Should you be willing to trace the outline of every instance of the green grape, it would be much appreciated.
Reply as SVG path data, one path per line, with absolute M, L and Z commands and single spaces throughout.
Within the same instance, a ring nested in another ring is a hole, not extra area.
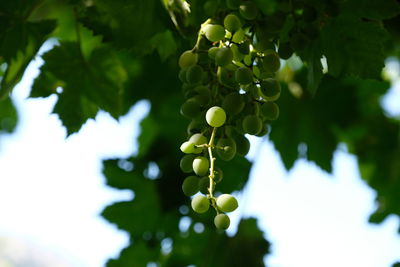
M 238 47 L 236 44 L 232 44 L 231 47 L 230 47 L 233 54 L 233 60 L 237 62 L 239 62 L 243 60 L 245 56 L 246 55 L 241 54 Z
M 279 44 L 278 53 L 279 57 L 285 60 L 290 58 L 292 56 L 293 52 L 293 51 L 289 42 L 285 42 L 287 43 L 281 43 Z
M 255 45 L 255 49 L 260 52 L 264 52 L 268 50 L 273 50 L 275 49 L 275 45 L 267 38 L 263 37 L 259 39 Z
M 194 101 L 198 102 L 201 108 L 202 107 L 208 106 L 208 105 L 211 99 L 210 96 L 197 94 L 198 95 L 196 95 L 192 97 Z
M 207 176 L 203 176 L 205 177 L 201 177 L 199 182 L 199 186 L 200 192 L 206 195 L 209 194 L 208 187 L 209 189 L 210 182 L 210 178 Z
M 240 15 L 244 18 L 248 20 L 252 20 L 255 19 L 258 13 L 258 9 L 256 5 L 252 2 L 250 1 L 246 1 L 241 4 L 240 3 L 239 9 Z
M 229 9 L 237 9 L 239 7 L 241 0 L 226 0 L 226 4 Z
M 264 57 L 262 58 L 263 66 L 264 70 L 269 73 L 278 71 L 280 67 L 280 60 L 279 56 L 275 51 L 271 50 L 267 50 L 264 54 Z
M 233 53 L 229 47 L 225 47 L 218 49 L 218 50 L 215 55 L 215 61 L 218 66 L 225 66 L 231 63 L 232 63 L 233 57 Z
M 187 83 L 186 75 L 187 69 L 181 69 L 178 76 L 181 82 L 183 83 Z
M 237 30 L 235 33 L 234 33 L 232 38 L 232 42 L 237 43 L 239 43 L 243 41 L 246 35 L 244 30 L 242 29 Z
M 198 195 L 194 197 L 191 202 L 191 206 L 194 211 L 198 213 L 203 213 L 209 210 L 210 205 L 209 201 L 207 197 L 203 195 Z
M 261 105 L 261 111 L 264 117 L 268 120 L 276 120 L 279 116 L 279 107 L 276 103 L 272 102 L 267 102 Z
M 226 119 L 226 115 L 225 110 L 218 106 L 216 106 L 209 108 L 206 114 L 206 120 L 209 125 L 213 127 L 219 127 L 223 125 L 225 123 Z
M 206 158 L 202 156 L 197 156 L 193 161 L 192 167 L 197 176 L 203 176 L 207 174 L 209 167 L 209 160 Z
M 257 134 L 256 135 L 256 136 L 261 137 L 265 136 L 267 133 L 268 135 L 269 129 L 266 124 L 262 124 L 262 126 L 261 131 Z
M 224 27 L 230 32 L 235 32 L 241 28 L 241 22 L 239 18 L 235 15 L 234 14 L 230 14 L 226 16 L 224 20 Z
M 209 0 L 204 3 L 203 7 L 205 14 L 209 17 L 213 17 L 213 16 L 216 12 L 218 8 L 218 1 L 213 0 Z
M 238 155 L 245 156 L 249 152 L 250 148 L 250 143 L 248 139 L 243 135 L 239 134 L 234 136 L 234 139 L 236 143 L 236 152 Z
M 208 138 L 203 135 L 199 133 L 197 133 L 193 135 L 189 138 L 189 141 L 195 144 L 196 145 L 200 145 L 207 144 L 208 142 Z
M 203 71 L 202 67 L 196 64 L 187 68 L 186 75 L 186 79 L 189 84 L 196 84 L 200 83 L 203 77 Z
M 180 147 L 180 149 L 183 153 L 188 154 L 192 154 L 195 150 L 196 148 L 194 143 L 187 141 L 183 143 L 182 143 Z
M 232 115 L 236 115 L 240 113 L 243 109 L 245 105 L 242 95 L 236 92 L 235 92 L 228 94 L 224 99 L 222 104 L 222 108 L 229 114 Z
M 234 157 L 236 153 L 236 145 L 235 141 L 231 138 L 220 138 L 217 143 L 217 147 L 219 147 L 219 149 L 217 149 L 217 153 L 220 158 L 225 161 L 229 161 L 234 158 Z
M 309 43 L 309 38 L 308 40 L 307 36 L 302 33 L 296 33 L 291 37 L 290 42 L 290 44 L 291 48 L 295 51 L 302 51 L 307 47 Z
M 219 83 L 227 87 L 234 88 L 238 88 L 238 84 L 235 79 L 235 73 L 237 68 L 234 64 L 230 64 L 224 67 L 218 67 L 217 72 L 217 76 Z
M 249 84 L 253 82 L 253 73 L 249 68 L 245 67 L 241 67 L 237 69 L 235 73 L 235 77 L 236 81 L 240 84 L 245 85 Z
M 242 125 L 245 132 L 252 135 L 256 135 L 261 131 L 262 127 L 262 121 L 258 116 L 254 115 L 247 115 L 243 120 Z
M 217 229 L 225 230 L 229 228 L 230 224 L 230 220 L 228 215 L 222 213 L 217 215 L 216 215 L 214 219 L 214 223 Z
M 219 25 L 216 25 L 208 24 L 203 27 L 203 31 L 207 39 L 212 42 L 216 42 L 221 40 L 224 39 L 225 35 L 225 30 L 223 26 Z
M 180 111 L 182 115 L 188 118 L 193 118 L 200 114 L 200 104 L 194 99 L 187 99 L 189 100 L 185 101 L 181 107 Z
M 215 183 L 218 183 L 222 181 L 224 174 L 223 176 L 223 172 L 221 168 L 217 167 L 214 173 L 215 173 L 215 175 L 214 179 Z
M 191 135 L 199 132 L 207 126 L 206 122 L 202 113 L 199 113 L 201 114 L 197 117 L 193 119 L 192 119 L 187 128 L 187 131 L 188 135 Z
M 190 196 L 194 195 L 199 192 L 199 183 L 200 179 L 198 177 L 194 176 L 189 176 L 185 178 L 182 185 L 182 190 L 186 196 Z
M 180 166 L 181 170 L 185 173 L 189 173 L 193 171 L 192 165 L 193 161 L 196 156 L 194 155 L 185 155 L 181 158 L 180 162 Z
M 231 212 L 237 209 L 238 205 L 238 203 L 235 197 L 229 194 L 223 194 L 219 196 L 218 196 L 216 200 L 216 204 L 219 210 L 220 210 L 223 212 Z
M 220 48 L 218 47 L 212 47 L 208 49 L 208 54 L 209 58 L 213 59 L 214 60 L 215 60 L 215 56 L 217 52 Z
M 198 55 L 197 54 L 192 52 L 191 50 L 186 50 L 188 51 L 183 52 L 180 57 L 178 62 L 181 69 L 182 68 L 186 68 L 191 66 L 197 63 L 198 59 Z
M 281 89 L 279 82 L 275 79 L 271 78 L 267 78 L 269 79 L 262 80 L 260 84 L 259 90 L 259 94 L 265 99 L 270 101 L 274 101 L 278 99 L 280 95 Z

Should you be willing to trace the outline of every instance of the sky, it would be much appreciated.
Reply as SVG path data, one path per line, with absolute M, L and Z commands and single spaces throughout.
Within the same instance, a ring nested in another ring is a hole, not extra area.
M 133 195 L 128 191 L 114 190 L 106 186 L 101 171 L 101 159 L 113 157 L 126 157 L 137 150 L 136 138 L 140 132 L 138 124 L 148 111 L 148 105 L 142 101 L 117 122 L 105 113 L 101 113 L 94 119 L 85 124 L 80 132 L 66 139 L 66 132 L 56 115 L 49 115 L 56 100 L 55 96 L 44 99 L 27 99 L 32 81 L 37 74 L 41 60 L 37 59 L 29 68 L 20 84 L 16 87 L 12 96 L 17 105 L 20 115 L 20 122 L 14 135 L 0 136 L 0 266 L 6 266 L 7 259 L 22 258 L 37 259 L 39 267 L 90 267 L 103 266 L 108 258 L 117 256 L 120 250 L 128 244 L 128 236 L 98 216 L 102 209 L 114 201 L 130 199 Z M 259 225 L 272 245 L 272 254 L 265 258 L 269 267 L 355 267 L 385 267 L 400 259 L 400 237 L 397 233 L 400 220 L 392 215 L 380 225 L 367 224 L 369 214 L 373 211 L 375 194 L 360 178 L 355 157 L 347 153 L 346 148 L 342 145 L 335 154 L 333 175 L 329 175 L 311 163 L 300 159 L 289 173 L 285 170 L 273 145 L 258 138 L 251 138 L 252 146 L 248 159 L 256 159 L 250 180 L 243 193 L 238 194 L 240 206 L 233 214 L 232 225 L 227 234 L 234 235 L 239 217 L 255 216 L 259 218 Z M 382 99 L 389 113 L 399 114 L 400 86 L 392 89 L 392 96 Z

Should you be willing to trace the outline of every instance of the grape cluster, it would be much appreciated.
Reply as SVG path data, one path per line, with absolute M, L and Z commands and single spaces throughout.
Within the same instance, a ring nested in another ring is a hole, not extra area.
M 180 169 L 189 176 L 184 179 L 182 186 L 183 191 L 186 196 L 193 196 L 191 204 L 193 210 L 198 213 L 204 213 L 212 206 L 216 212 L 214 223 L 218 229 L 227 229 L 231 221 L 226 213 L 234 211 L 238 206 L 238 202 L 235 197 L 229 194 L 222 194 L 214 196 L 216 185 L 223 179 L 223 171 L 217 167 L 217 160 L 230 161 L 237 155 L 244 156 L 248 153 L 251 144 L 245 135 L 265 136 L 269 129 L 268 123 L 279 118 L 279 108 L 275 101 L 279 98 L 281 91 L 280 84 L 275 77 L 276 72 L 280 69 L 280 58 L 276 50 L 276 43 L 271 39 L 260 33 L 256 19 L 261 15 L 255 4 L 250 1 L 236 1 L 230 0 L 225 3 L 229 10 L 223 14 L 209 19 L 202 24 L 198 34 L 198 39 L 193 49 L 183 52 L 179 59 L 180 72 L 179 77 L 183 84 L 182 89 L 186 100 L 182 105 L 180 111 L 182 115 L 190 120 L 187 130 L 188 138 L 180 147 L 181 151 L 185 153 L 180 162 Z

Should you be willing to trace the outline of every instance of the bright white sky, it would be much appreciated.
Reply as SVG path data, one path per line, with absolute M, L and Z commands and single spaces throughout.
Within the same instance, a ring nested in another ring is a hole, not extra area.
M 55 96 L 47 99 L 26 100 L 32 80 L 37 75 L 39 61 L 29 67 L 23 80 L 14 92 L 13 98 L 17 103 L 21 118 L 16 134 L 0 137 L 0 237 L 7 237 L 49 253 L 60 259 L 60 263 L 51 266 L 95 267 L 104 265 L 107 258 L 115 256 L 128 242 L 127 235 L 117 230 L 98 216 L 99 212 L 111 202 L 132 197 L 130 193 L 105 187 L 101 171 L 101 159 L 112 157 L 126 157 L 138 148 L 135 139 L 138 134 L 138 121 L 146 114 L 148 107 L 144 102 L 133 108 L 129 114 L 117 122 L 104 113 L 86 124 L 80 132 L 65 140 L 65 131 L 56 115 L 49 115 L 55 102 Z M 367 224 L 368 215 L 373 211 L 375 193 L 360 180 L 355 158 L 347 153 L 344 148 L 336 153 L 334 161 L 334 176 L 329 176 L 314 165 L 300 160 L 290 173 L 286 173 L 273 146 L 269 143 L 260 144 L 259 139 L 254 138 L 250 158 L 258 157 L 245 193 L 240 196 L 241 207 L 234 215 L 233 222 L 237 222 L 239 215 L 259 217 L 259 224 L 266 232 L 266 236 L 272 243 L 273 254 L 266 258 L 269 267 L 385 267 L 400 259 L 400 237 L 397 233 L 399 218 L 392 216 L 379 226 Z M 397 100 L 400 93 L 397 87 Z M 0 266 L 2 253 L 0 249 Z M 234 226 L 229 233 L 233 234 Z

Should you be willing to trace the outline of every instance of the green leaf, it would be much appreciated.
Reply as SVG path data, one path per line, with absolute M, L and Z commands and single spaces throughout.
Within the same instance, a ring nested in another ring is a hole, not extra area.
M 14 131 L 18 121 L 18 115 L 14 105 L 11 99 L 9 98 L 4 99 L 6 100 L 0 101 L 0 134 L 4 132 L 10 133 Z
M 150 41 L 151 45 L 156 49 L 157 49 L 158 53 L 159 54 L 162 61 L 164 61 L 170 56 L 176 53 L 177 49 L 177 45 L 175 39 L 170 30 L 166 30 L 158 33 L 153 36 Z

